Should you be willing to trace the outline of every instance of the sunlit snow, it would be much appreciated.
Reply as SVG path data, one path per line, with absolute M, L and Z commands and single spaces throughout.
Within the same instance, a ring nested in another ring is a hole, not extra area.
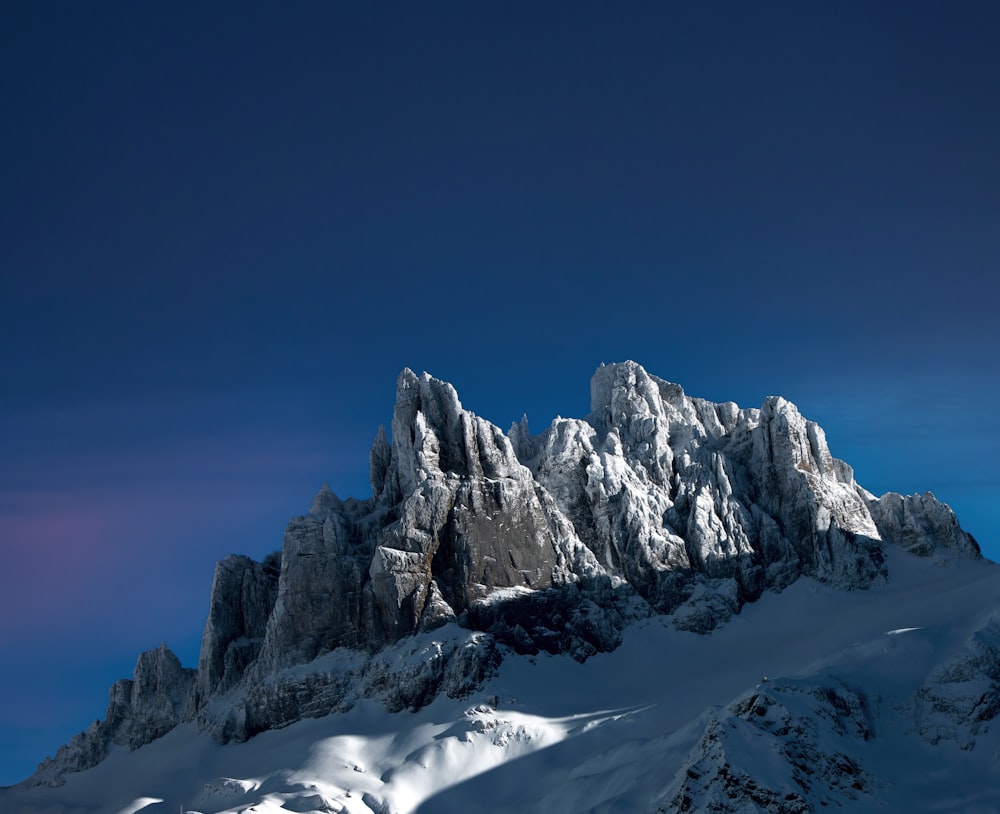
M 847 685 L 864 694 L 875 710 L 870 741 L 818 726 L 816 749 L 853 756 L 879 780 L 875 792 L 853 792 L 852 811 L 1000 810 L 1000 738 L 987 726 L 972 737 L 933 700 L 939 696 L 957 704 L 963 686 L 948 667 L 944 689 L 920 690 L 976 634 L 995 607 L 1000 575 L 991 563 L 956 560 L 945 567 L 892 550 L 890 584 L 865 591 L 841 592 L 805 578 L 778 595 L 767 595 L 709 636 L 677 632 L 657 617 L 632 625 L 619 649 L 581 663 L 561 656 L 507 657 L 497 677 L 466 701 L 440 698 L 421 711 L 389 714 L 375 702 L 361 702 L 348 712 L 299 722 L 239 744 L 219 745 L 189 723 L 135 752 L 118 751 L 92 770 L 68 776 L 62 788 L 12 789 L 0 794 L 0 810 L 13 813 L 174 814 L 180 810 L 205 814 L 324 812 L 419 814 L 458 812 L 654 812 L 677 785 L 711 719 L 723 728 L 720 743 L 732 765 L 787 786 L 790 771 L 779 752 L 784 742 L 766 728 L 771 718 L 804 710 L 822 723 L 823 708 L 813 708 L 818 688 Z M 738 698 L 768 698 L 761 714 L 764 729 L 749 728 L 726 706 Z M 933 745 L 916 730 L 930 725 Z

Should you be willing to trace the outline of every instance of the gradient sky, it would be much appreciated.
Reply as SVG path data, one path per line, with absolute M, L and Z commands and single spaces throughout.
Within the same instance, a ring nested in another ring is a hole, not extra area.
M 1000 252 L 1000 6 L 994 3 L 484 2 L 469 3 L 24 3 L 6 10 L 0 32 L 0 189 L 0 603 L 0 784 L 14 782 L 104 711 L 111 681 L 130 675 L 138 652 L 165 642 L 194 667 L 215 561 L 233 551 L 259 557 L 280 546 L 284 526 L 325 480 L 340 495 L 368 496 L 367 452 L 379 424 L 390 420 L 396 375 L 405 365 L 453 382 L 465 406 L 506 428 L 525 411 L 537 432 L 555 416 L 587 413 L 590 375 L 598 364 L 630 358 L 695 395 L 757 407 L 767 394 L 783 394 L 825 427 L 832 449 L 871 491 L 931 491 L 951 505 L 991 558 L 1000 559 L 1000 457 L 997 293 Z

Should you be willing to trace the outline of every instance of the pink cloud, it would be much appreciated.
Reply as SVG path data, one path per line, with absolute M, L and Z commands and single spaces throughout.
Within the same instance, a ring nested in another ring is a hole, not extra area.
M 52 495 L 37 492 L 6 497 L 0 508 L 0 545 L 6 565 L 0 572 L 0 585 L 8 610 L 0 624 L 5 639 L 11 629 L 23 626 L 30 621 L 32 625 L 45 626 L 68 605 L 93 601 L 93 590 L 98 583 L 105 565 L 101 552 L 106 549 L 110 536 L 106 510 L 102 506 L 53 504 Z

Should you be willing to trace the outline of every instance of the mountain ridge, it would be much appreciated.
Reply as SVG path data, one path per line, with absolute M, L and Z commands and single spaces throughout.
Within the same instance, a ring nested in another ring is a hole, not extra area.
M 289 522 L 282 549 L 259 563 L 238 554 L 217 565 L 197 670 L 186 670 L 165 647 L 140 655 L 134 676 L 113 685 L 107 714 L 39 767 L 27 785 L 59 785 L 69 774 L 97 766 L 114 748 L 138 749 L 187 721 L 224 743 L 350 708 L 361 698 L 377 699 L 389 710 L 420 709 L 438 697 L 466 698 L 496 673 L 507 654 L 565 653 L 580 662 L 620 646 L 624 629 L 638 620 L 659 615 L 680 631 L 706 634 L 726 624 L 745 604 L 807 577 L 839 590 L 858 591 L 887 583 L 886 545 L 918 555 L 980 558 L 979 547 L 946 506 L 929 495 L 871 495 L 855 482 L 852 468 L 831 456 L 823 430 L 782 397 L 768 397 L 759 410 L 688 397 L 680 386 L 651 375 L 633 361 L 599 367 L 591 382 L 591 412 L 583 419 L 556 419 L 542 433 L 531 435 L 526 418 L 504 431 L 463 408 L 451 384 L 406 369 L 398 376 L 391 442 L 380 427 L 369 456 L 372 497 L 341 500 L 324 486 L 313 499 L 308 513 Z M 428 654 L 418 634 L 449 630 Z

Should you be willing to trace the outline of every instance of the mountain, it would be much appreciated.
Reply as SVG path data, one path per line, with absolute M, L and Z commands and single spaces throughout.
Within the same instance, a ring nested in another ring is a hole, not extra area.
M 105 717 L 63 747 L 22 784 L 0 791 L 0 810 L 17 812 L 256 811 L 438 812 L 447 811 L 807 812 L 842 805 L 858 810 L 1000 810 L 995 719 L 1000 712 L 1000 615 L 995 614 L 1000 576 L 950 510 L 930 494 L 873 496 L 856 483 L 851 467 L 831 455 L 822 429 L 779 396 L 752 410 L 693 398 L 632 362 L 599 367 L 591 382 L 591 413 L 584 419 L 559 419 L 535 436 L 524 419 L 505 432 L 463 408 L 450 384 L 405 370 L 398 379 L 390 439 L 380 427 L 370 453 L 372 498 L 342 500 L 323 486 L 305 515 L 289 522 L 281 550 L 259 562 L 234 554 L 217 565 L 197 669 L 186 669 L 165 646 L 140 654 L 133 677 L 113 684 Z

